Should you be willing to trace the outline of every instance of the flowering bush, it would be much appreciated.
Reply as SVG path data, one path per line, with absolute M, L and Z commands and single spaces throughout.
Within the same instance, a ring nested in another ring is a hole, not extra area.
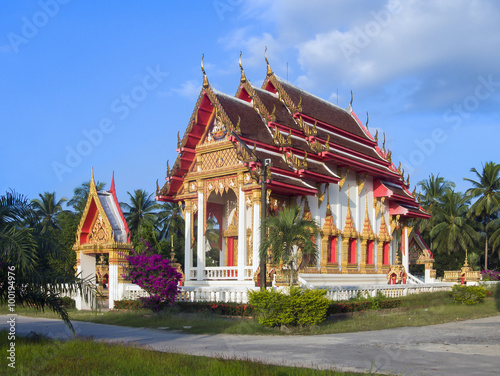
M 146 247 L 142 254 L 134 251 L 127 257 L 129 264 L 128 269 L 124 277 L 144 289 L 150 296 L 140 298 L 144 307 L 158 312 L 164 305 L 169 305 L 173 304 L 180 290 L 178 285 L 182 276 L 176 269 L 169 265 L 169 260 L 164 258 L 160 255 L 154 253 L 154 249 L 148 242 L 143 240 L 143 243 Z
M 484 270 L 481 272 L 482 280 L 485 281 L 496 281 L 500 280 L 500 274 L 498 271 L 488 270 Z

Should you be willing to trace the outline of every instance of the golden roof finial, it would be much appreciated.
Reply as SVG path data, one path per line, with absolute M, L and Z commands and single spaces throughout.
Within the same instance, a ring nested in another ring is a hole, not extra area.
M 182 142 L 180 137 L 180 133 L 178 130 L 177 137 L 178 141 L 177 144 L 177 148 L 180 148 L 182 146 Z
M 397 169 L 397 170 L 400 175 L 401 173 L 401 163 L 400 161 Z
M 167 176 L 171 175 L 170 174 L 170 171 L 169 162 L 167 159 Z
M 203 62 L 204 58 L 204 54 L 202 54 L 201 63 L 201 68 L 203 75 L 203 88 L 208 88 L 209 86 L 209 85 L 205 70 L 204 69 L 204 64 Z
M 241 72 L 241 76 L 240 81 L 241 83 L 245 83 L 247 80 L 241 61 L 242 51 L 240 51 L 239 60 L 239 64 Z
M 377 142 L 378 144 L 378 130 L 377 128 L 374 139 L 376 143 Z
M 273 73 L 268 60 L 267 57 L 267 46 L 265 46 L 265 59 L 267 66 L 267 76 L 269 76 L 273 74 Z
M 466 253 L 464 267 L 468 267 L 469 266 L 468 263 L 468 251 L 466 247 Z
M 365 113 L 367 114 L 367 118 L 365 126 L 368 131 L 369 116 L 368 111 Z
M 382 149 L 385 153 L 385 144 L 386 140 L 385 131 L 383 134 L 384 137 L 383 142 Z

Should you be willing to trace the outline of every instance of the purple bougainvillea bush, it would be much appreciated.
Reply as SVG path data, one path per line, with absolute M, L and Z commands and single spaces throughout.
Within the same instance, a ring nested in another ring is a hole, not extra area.
M 158 311 L 164 306 L 173 304 L 180 290 L 179 285 L 182 275 L 173 267 L 169 264 L 169 260 L 160 255 L 154 253 L 154 249 L 148 242 L 143 240 L 143 244 L 147 247 L 140 253 L 133 251 L 127 258 L 129 265 L 124 277 L 148 292 L 150 296 L 140 298 L 145 308 L 148 308 L 154 311 Z
M 484 270 L 481 272 L 482 280 L 485 281 L 499 281 L 500 279 L 500 274 L 498 271 L 490 270 Z

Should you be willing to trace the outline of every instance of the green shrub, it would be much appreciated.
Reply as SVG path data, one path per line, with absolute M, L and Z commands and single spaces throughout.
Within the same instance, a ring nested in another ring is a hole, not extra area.
M 179 309 L 179 311 L 184 312 L 198 313 L 199 312 L 212 312 L 219 315 L 240 316 L 251 316 L 253 312 L 253 307 L 248 304 L 232 303 L 210 302 L 178 302 L 173 306 Z
M 376 297 L 377 298 L 372 298 L 360 300 L 358 299 L 350 301 L 340 302 L 331 302 L 328 308 L 328 314 L 355 312 L 363 311 L 371 309 L 386 309 L 395 308 L 400 306 L 403 300 L 397 299 L 389 299 L 385 298 L 383 299 Z
M 143 308 L 143 303 L 139 300 L 127 300 L 123 299 L 125 300 L 116 300 L 114 303 L 114 308 L 117 309 L 138 309 Z
M 75 308 L 76 306 L 75 300 L 69 297 L 61 297 L 60 299 L 59 297 L 60 303 L 60 305 L 67 309 Z
M 473 286 L 459 285 L 455 285 L 452 289 L 451 294 L 457 304 L 473 305 L 484 301 L 485 297 L 487 296 L 488 290 L 482 286 Z
M 329 302 L 326 296 L 326 290 L 314 290 L 294 288 L 292 286 L 288 294 L 276 291 L 269 290 L 263 291 L 253 291 L 249 292 L 249 303 L 253 306 L 258 320 L 262 325 L 272 327 L 280 325 L 315 325 L 325 320 Z

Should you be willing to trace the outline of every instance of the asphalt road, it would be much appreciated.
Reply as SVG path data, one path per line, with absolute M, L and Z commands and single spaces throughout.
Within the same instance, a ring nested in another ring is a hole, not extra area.
M 274 364 L 349 371 L 369 371 L 401 375 L 500 375 L 500 316 L 443 324 L 425 327 L 409 327 L 378 331 L 312 336 L 281 336 L 217 335 L 192 335 L 174 331 L 138 328 L 132 328 L 73 321 L 77 335 L 110 342 L 119 342 L 143 345 L 159 351 L 255 360 Z M 26 334 L 32 331 L 59 339 L 70 339 L 72 335 L 68 328 L 59 320 L 23 317 L 16 316 L 16 334 Z M 0 329 L 8 328 L 9 316 L 0 316 Z

